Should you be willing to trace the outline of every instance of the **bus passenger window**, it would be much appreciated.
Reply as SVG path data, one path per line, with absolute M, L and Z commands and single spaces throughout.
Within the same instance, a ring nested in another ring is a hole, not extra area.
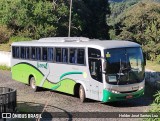
M 41 60 L 41 48 L 39 47 L 37 48 L 36 49 L 36 60 Z
M 48 61 L 53 61 L 53 48 L 48 48 Z
M 42 48 L 42 59 L 43 61 L 47 61 L 47 48 Z
M 70 63 L 78 64 L 77 63 L 77 49 L 70 49 Z
M 84 51 L 85 53 L 84 49 L 78 49 L 78 50 L 77 63 L 80 64 L 84 64 L 84 60 L 85 58 L 84 57 L 85 55 Z
M 31 52 L 31 59 L 35 60 L 35 55 L 36 57 L 35 53 L 36 55 L 35 48 L 36 47 L 32 47 Z
M 63 63 L 67 63 L 68 61 L 68 49 L 66 48 L 62 48 L 62 61 Z
M 56 48 L 56 62 L 61 62 L 61 48 Z
M 25 50 L 25 58 L 28 59 L 29 59 L 29 54 L 30 52 L 29 47 L 26 47 Z
M 24 59 L 25 59 L 25 47 L 21 47 L 21 58 Z
M 13 58 L 19 58 L 19 47 L 12 47 L 12 50 Z

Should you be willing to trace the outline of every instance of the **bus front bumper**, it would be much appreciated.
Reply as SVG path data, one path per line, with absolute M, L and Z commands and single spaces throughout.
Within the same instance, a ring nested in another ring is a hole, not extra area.
M 116 101 L 125 100 L 141 97 L 143 94 L 144 96 L 144 89 L 142 89 L 132 93 L 118 93 L 120 94 L 113 93 L 105 89 L 103 91 L 103 97 L 102 102 L 109 102 Z

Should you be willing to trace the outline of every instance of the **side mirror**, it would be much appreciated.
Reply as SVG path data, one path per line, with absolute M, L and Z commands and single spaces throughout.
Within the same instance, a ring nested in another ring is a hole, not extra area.
M 144 64 L 146 67 L 146 54 L 147 53 L 143 52 Z

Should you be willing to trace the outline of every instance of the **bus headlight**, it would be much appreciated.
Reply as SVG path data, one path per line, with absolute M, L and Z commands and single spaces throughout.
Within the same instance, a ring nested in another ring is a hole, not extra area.
M 141 90 L 145 87 L 142 86 L 138 88 L 140 89 L 138 90 Z
M 107 89 L 109 91 L 116 94 L 117 94 L 121 93 L 117 91 L 118 90 L 110 89 L 111 88 Z
M 115 90 L 111 90 L 112 93 L 118 94 L 121 93 Z

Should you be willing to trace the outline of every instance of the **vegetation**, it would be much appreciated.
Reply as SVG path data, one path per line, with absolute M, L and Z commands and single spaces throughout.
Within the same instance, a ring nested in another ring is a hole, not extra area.
M 155 72 L 160 72 L 160 63 L 159 63 L 155 61 L 150 61 L 148 60 L 146 64 L 146 68 L 152 70 L 157 71 Z
M 64 36 L 68 36 L 68 29 L 69 7 L 69 0 L 66 1 L 62 0 L 41 0 L 37 1 L 19 0 L 0 0 L 0 30 L 4 30 L 0 32 L 0 42 L 5 42 L 9 41 L 9 38 L 13 36 L 17 36 L 21 38 L 28 38 L 37 39 L 45 37 Z M 106 23 L 106 14 L 110 14 L 109 5 L 107 1 L 105 0 L 98 0 L 100 1 L 94 0 L 81 0 L 77 1 L 73 1 L 72 18 L 71 32 L 71 36 L 84 36 L 92 38 L 94 38 L 109 39 L 108 28 L 107 24 Z
M 152 61 L 155 60 L 158 62 L 160 61 L 160 56 L 159 58 L 160 52 L 160 5 L 160 1 L 156 0 L 159 2 L 155 2 L 152 0 L 133 0 L 131 1 L 127 0 L 124 2 L 111 4 L 111 9 L 112 13 L 110 18 L 108 20 L 109 24 L 111 27 L 110 34 L 112 39 L 122 39 L 134 41 L 141 44 L 144 50 L 147 54 L 147 59 Z
M 149 111 L 151 113 L 156 112 L 156 113 L 160 112 L 160 104 L 159 106 L 160 102 L 160 91 L 159 91 L 153 96 L 155 97 L 155 101 L 153 102 L 152 107 Z M 143 120 L 148 121 L 152 121 L 150 120 L 159 121 L 160 119 L 159 118 L 147 118 Z
M 10 67 L 9 67 L 5 65 L 0 65 L 0 70 L 11 70 Z

